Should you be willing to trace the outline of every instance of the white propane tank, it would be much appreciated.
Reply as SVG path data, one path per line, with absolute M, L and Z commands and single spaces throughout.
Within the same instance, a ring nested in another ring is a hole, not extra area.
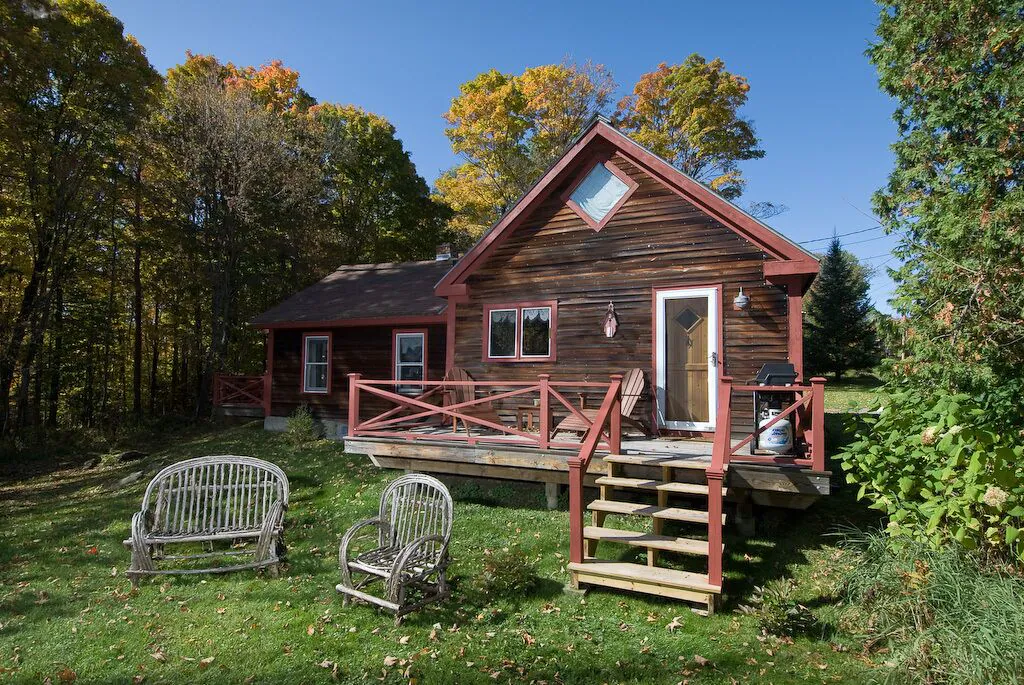
M 793 435 L 792 424 L 788 418 L 783 418 L 761 433 L 758 442 L 758 447 L 766 451 L 777 454 L 788 454 L 792 452 L 793 446 Z M 781 413 L 781 409 L 769 409 L 765 418 L 761 420 L 759 427 L 763 427 Z

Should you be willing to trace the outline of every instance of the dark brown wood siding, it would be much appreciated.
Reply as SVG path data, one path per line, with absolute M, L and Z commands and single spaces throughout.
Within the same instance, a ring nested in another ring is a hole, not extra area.
M 457 306 L 455 365 L 466 369 L 475 379 L 533 380 L 539 373 L 550 373 L 553 380 L 605 380 L 608 375 L 637 367 L 645 370 L 648 389 L 633 416 L 651 421 L 654 412 L 649 385 L 653 377 L 652 322 L 654 287 L 722 286 L 724 372 L 746 382 L 765 361 L 784 361 L 787 357 L 787 304 L 785 290 L 765 283 L 762 266 L 766 255 L 751 243 L 684 200 L 618 154 L 611 160 L 640 184 L 638 188 L 602 230 L 597 233 L 561 201 L 562 190 L 576 179 L 569 179 L 520 226 L 468 280 L 470 300 Z M 512 363 L 482 361 L 482 312 L 484 303 L 558 300 L 557 361 L 552 363 Z M 615 304 L 619 325 L 615 338 L 607 339 L 601 327 L 608 302 Z M 741 285 L 751 301 L 748 311 L 734 311 L 731 304 Z M 737 412 L 749 412 L 749 402 L 737 397 Z
M 392 362 L 393 334 L 395 330 L 425 329 L 427 333 L 428 380 L 441 380 L 445 371 L 446 340 L 445 325 L 431 325 L 412 327 L 406 326 L 356 327 L 304 330 L 279 329 L 275 333 L 271 416 L 288 416 L 300 405 L 307 404 L 318 417 L 329 419 L 347 419 L 348 393 L 348 373 L 359 373 L 369 379 L 389 379 L 393 377 Z M 332 336 L 331 375 L 330 392 L 326 394 L 303 393 L 301 386 L 302 340 L 303 333 L 319 333 L 330 332 Z M 370 407 L 376 406 L 369 397 Z

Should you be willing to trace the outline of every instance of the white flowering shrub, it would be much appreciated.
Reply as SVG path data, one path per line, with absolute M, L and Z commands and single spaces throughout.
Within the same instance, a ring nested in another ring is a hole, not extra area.
M 856 439 L 839 454 L 849 482 L 861 485 L 857 497 L 871 499 L 871 506 L 889 514 L 888 532 L 894 537 L 906 536 L 938 546 L 955 539 L 969 549 L 990 548 L 1024 562 L 1024 442 L 1024 419 L 1018 394 L 1008 387 L 998 391 L 975 395 L 907 390 L 893 392 L 881 414 L 859 416 Z

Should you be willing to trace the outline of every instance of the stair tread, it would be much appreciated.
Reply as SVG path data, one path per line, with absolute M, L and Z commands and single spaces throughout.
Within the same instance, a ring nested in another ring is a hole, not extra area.
M 707 524 L 709 512 L 676 507 L 663 507 L 649 504 L 599 499 L 591 502 L 588 506 L 588 510 L 609 513 L 644 516 L 659 519 L 682 521 Z M 722 517 L 724 525 L 725 519 L 724 513 Z
M 595 479 L 595 484 L 627 488 L 661 491 L 674 493 L 708 495 L 708 486 L 701 484 L 674 482 L 664 482 L 660 480 L 611 476 L 602 476 Z M 723 496 L 727 493 L 727 489 L 723 487 L 722 492 Z
M 595 526 L 585 526 L 584 531 L 584 538 L 595 540 L 606 540 L 635 546 L 702 556 L 708 556 L 709 545 L 707 541 L 612 528 Z
M 710 464 L 710 458 L 702 456 L 685 457 L 665 455 L 619 454 L 610 454 L 603 457 L 604 462 L 644 466 L 681 468 L 706 471 Z
M 569 570 L 603 576 L 703 592 L 720 593 L 721 587 L 710 584 L 707 575 L 661 567 L 653 567 L 633 563 L 588 559 L 580 563 L 572 563 L 568 565 Z

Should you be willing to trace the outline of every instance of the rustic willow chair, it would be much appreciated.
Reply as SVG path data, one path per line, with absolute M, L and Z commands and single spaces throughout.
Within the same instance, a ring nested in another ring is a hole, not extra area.
M 126 573 L 136 588 L 141 576 L 150 575 L 214 573 L 266 567 L 271 575 L 276 575 L 284 553 L 283 534 L 284 514 L 288 507 L 289 485 L 287 477 L 277 465 L 251 457 L 224 455 L 189 459 L 164 468 L 151 481 L 145 492 L 141 510 L 132 517 L 130 539 L 123 541 L 131 550 L 131 566 Z M 165 544 L 203 543 L 210 547 L 208 552 L 191 554 L 164 555 Z M 218 557 L 234 558 L 247 555 L 253 557 L 246 563 L 196 568 L 190 564 L 194 560 Z M 254 541 L 255 547 L 217 552 L 212 551 L 212 543 L 220 541 Z M 156 561 L 189 562 L 185 569 L 178 562 L 171 568 L 157 568 Z
M 395 614 L 397 626 L 405 615 L 430 603 L 443 600 L 449 595 L 446 572 L 449 561 L 448 551 L 453 519 L 453 502 L 447 488 L 435 478 L 420 474 L 407 474 L 388 484 L 381 497 L 378 517 L 356 523 L 342 538 L 339 549 L 341 581 L 336 587 L 337 591 L 344 594 L 343 605 L 355 598 L 369 602 Z M 384 598 L 363 591 L 365 587 L 377 581 L 384 584 Z

